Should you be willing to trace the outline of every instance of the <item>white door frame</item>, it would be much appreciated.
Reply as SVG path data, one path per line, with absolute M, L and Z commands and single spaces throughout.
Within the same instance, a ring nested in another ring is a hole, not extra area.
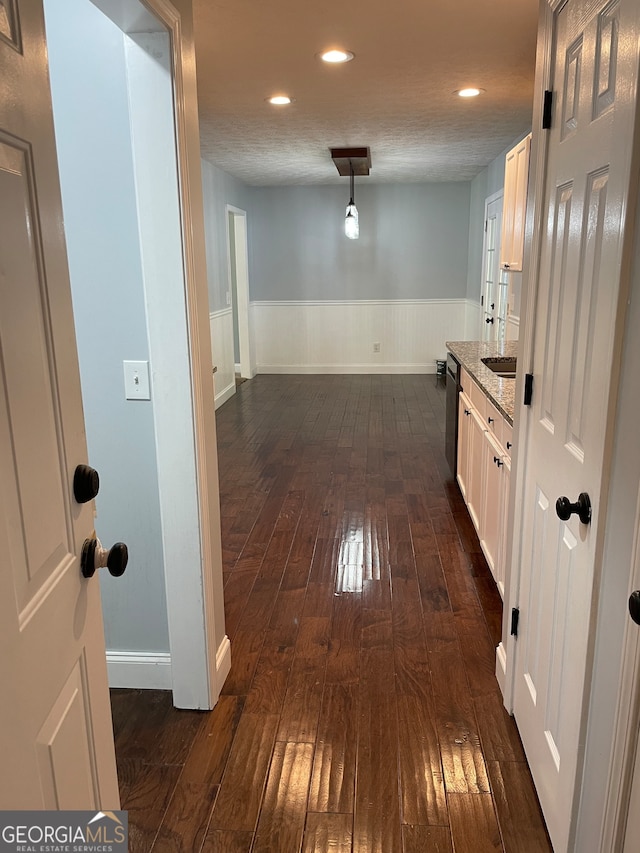
M 231 252 L 235 251 L 236 287 L 236 307 L 238 319 L 238 340 L 240 360 L 240 376 L 247 379 L 251 379 L 256 375 L 255 358 L 255 347 L 252 332 L 250 308 L 247 227 L 247 212 L 227 203 L 225 210 L 228 280 L 228 288 L 233 301 L 233 290 Z M 234 238 L 232 247 L 229 223 L 229 216 L 233 216 L 234 226 Z M 235 355 L 233 360 L 235 364 Z
M 640 446 L 637 439 L 638 397 L 637 366 L 640 362 L 640 340 L 636 332 L 640 319 L 640 201 L 636 205 L 636 220 L 631 279 L 631 291 L 622 356 L 620 388 L 613 445 L 612 470 L 608 502 L 608 517 L 603 552 L 594 654 L 594 665 L 586 740 L 582 796 L 578 818 L 576 849 L 586 849 L 595 837 L 599 839 L 599 851 L 622 851 L 627 821 L 635 818 L 637 831 L 640 815 L 629 810 L 640 723 L 640 628 L 628 616 L 627 603 L 629 594 L 640 587 Z M 628 849 L 637 848 L 637 833 L 635 841 Z
M 169 32 L 173 83 L 173 94 L 184 278 L 184 289 L 175 294 L 185 316 L 184 355 L 179 365 L 164 364 L 166 385 L 158 393 L 157 378 L 154 382 L 154 396 L 159 488 L 162 520 L 173 700 L 177 707 L 207 709 L 214 707 L 230 667 L 230 642 L 225 634 L 218 476 L 213 390 L 211 379 L 211 354 L 202 195 L 193 37 L 190 24 L 184 32 L 181 15 L 169 0 L 144 0 L 143 4 Z M 93 0 L 124 32 L 135 31 L 136 16 L 132 12 L 132 4 L 114 0 Z M 150 349 L 154 356 L 153 340 L 167 331 L 162 325 L 166 318 L 152 312 L 148 314 Z M 185 406 L 176 407 L 166 393 L 179 382 L 188 399 Z M 188 475 L 180 479 L 182 493 L 176 493 L 175 463 L 177 446 Z M 186 547 L 188 559 L 179 559 Z
M 599 576 L 594 597 L 593 633 L 587 666 L 587 688 L 591 690 L 583 719 L 575 722 L 584 728 L 584 751 L 579 778 L 580 801 L 576 804 L 571 849 L 601 851 L 622 850 L 640 722 L 640 628 L 631 623 L 626 612 L 626 597 L 633 588 L 640 588 L 640 563 L 637 540 L 640 523 L 640 452 L 634 452 L 637 444 L 637 366 L 640 355 L 640 341 L 634 331 L 640 318 L 640 265 L 640 206 L 631 194 L 628 217 L 637 216 L 634 243 L 628 246 L 624 265 L 635 264 L 631 284 L 634 294 L 626 324 L 629 331 L 616 351 L 612 383 L 620 382 L 617 412 L 610 412 L 609 448 L 611 471 L 608 494 L 603 490 L 602 510 L 608 503 L 606 537 L 599 554 Z M 528 196 L 523 289 L 524 300 L 518 358 L 520 363 L 515 393 L 517 401 L 523 399 L 525 374 L 532 371 L 536 316 L 535 283 L 539 275 L 540 244 L 544 231 L 545 210 L 537 201 L 544 197 L 548 134 L 534 131 L 531 152 L 531 188 Z M 518 605 L 523 521 L 518 495 L 527 453 L 526 418 L 517 404 L 514 419 L 514 448 L 512 482 L 519 485 L 512 489 L 507 536 L 512 569 L 507 576 L 502 641 L 498 648 L 496 674 L 503 690 L 504 705 L 509 712 L 513 709 L 514 666 L 518 640 L 510 636 L 511 607 Z M 543 92 L 550 87 L 552 52 L 552 19 L 565 0 L 549 0 L 541 4 L 537 47 L 543 61 L 535 87 L 533 119 L 534 128 L 541 128 Z M 628 296 L 621 287 L 621 300 Z M 631 151 L 635 141 L 629 140 Z

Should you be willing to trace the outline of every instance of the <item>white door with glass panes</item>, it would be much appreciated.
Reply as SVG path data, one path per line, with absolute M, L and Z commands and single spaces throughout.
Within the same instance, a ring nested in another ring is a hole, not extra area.
M 523 484 L 516 501 L 522 506 L 521 576 L 517 603 L 520 609 L 519 633 L 515 644 L 514 711 L 555 853 L 572 850 L 572 830 L 580 793 L 580 763 L 588 703 L 590 637 L 594 635 L 594 596 L 605 525 L 604 511 L 616 397 L 616 350 L 624 327 L 626 276 L 625 265 L 626 215 L 629 199 L 639 180 L 631 143 L 635 127 L 640 33 L 640 4 L 633 0 L 570 0 L 553 4 L 545 39 L 550 47 L 549 84 L 554 97 L 542 194 L 539 271 L 529 309 L 536 317 L 532 345 L 533 398 L 531 408 L 521 410 L 526 437 Z
M 500 339 L 499 332 L 501 320 L 500 303 L 501 303 L 500 266 L 499 259 L 503 198 L 502 191 L 487 198 L 485 205 L 485 219 L 483 249 L 482 288 L 482 340 L 491 341 Z
M 93 501 L 78 503 L 73 483 L 76 466 L 87 462 L 82 405 L 56 157 L 42 7 L 39 0 L 17 3 L 0 1 L 0 504 L 0 555 L 0 681 L 3 693 L 0 703 L 0 806 L 4 809 L 118 809 L 119 803 L 98 578 L 84 579 L 79 560 L 84 541 L 93 537 Z

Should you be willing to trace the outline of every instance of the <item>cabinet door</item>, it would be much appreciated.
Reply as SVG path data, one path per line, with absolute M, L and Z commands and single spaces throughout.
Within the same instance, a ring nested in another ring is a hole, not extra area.
M 458 436 L 457 459 L 457 481 L 464 499 L 467 503 L 467 487 L 469 456 L 469 451 L 470 419 L 472 406 L 468 397 L 462 390 L 459 395 L 458 418 Z
M 505 183 L 500 258 L 500 264 L 502 268 L 511 271 L 521 271 L 523 258 L 525 221 L 531 135 L 529 135 L 515 146 L 506 156 L 505 165 Z
M 484 422 L 474 407 L 468 419 L 469 423 L 467 486 L 467 491 L 466 495 L 467 507 L 476 530 L 480 535 L 480 526 L 482 507 L 484 496 L 484 456 L 483 449 L 485 429 Z
M 502 595 L 504 591 L 504 580 L 502 576 L 501 554 L 501 543 L 505 530 L 503 522 L 504 510 L 504 451 L 491 432 L 486 431 L 483 447 L 483 461 L 485 472 L 485 485 L 482 506 L 482 513 L 480 535 L 481 546 L 491 571 Z
M 511 464 L 511 458 L 506 454 L 503 458 L 504 465 L 501 469 L 502 475 L 502 501 L 499 552 L 496 567 L 495 579 L 500 593 L 504 600 L 504 591 L 509 570 L 509 557 L 507 549 L 507 532 L 510 486 Z

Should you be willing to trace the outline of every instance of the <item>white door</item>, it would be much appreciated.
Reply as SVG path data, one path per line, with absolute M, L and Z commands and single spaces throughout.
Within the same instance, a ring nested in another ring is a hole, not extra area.
M 605 434 L 611 405 L 611 384 L 621 273 L 624 214 L 630 179 L 630 141 L 634 118 L 638 39 L 638 4 L 633 1 L 570 0 L 554 14 L 555 50 L 552 61 L 553 115 L 549 143 L 544 201 L 544 222 L 535 317 L 533 406 L 527 417 L 527 452 L 524 475 L 520 625 L 515 664 L 514 711 L 555 851 L 561 853 L 569 848 L 579 760 L 595 562 L 604 520 L 599 515 L 606 475 Z M 556 516 L 556 498 L 566 495 L 573 503 L 583 491 L 591 496 L 592 523 L 583 525 L 575 514 L 565 523 Z
M 4 697 L 0 703 L 0 808 L 117 809 L 119 805 L 98 580 L 83 580 L 78 560 L 83 541 L 93 534 L 93 503 L 77 504 L 73 498 L 72 483 L 76 466 L 87 461 L 73 319 L 64 240 L 46 56 L 43 15 L 39 2 L 24 3 L 0 2 L 0 303 L 0 552 L 3 561 L 0 576 L 0 680 Z
M 482 293 L 483 313 L 483 319 L 482 334 L 483 340 L 491 341 L 499 338 L 500 309 L 501 287 L 499 281 L 500 271 L 499 260 L 501 227 L 503 203 L 502 192 L 486 200 L 485 207 L 485 230 L 483 254 L 483 289 Z

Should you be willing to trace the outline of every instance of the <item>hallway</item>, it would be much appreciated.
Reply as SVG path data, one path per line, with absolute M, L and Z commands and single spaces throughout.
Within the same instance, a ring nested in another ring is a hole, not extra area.
M 259 376 L 247 383 L 217 412 L 227 629 L 232 645 L 232 670 L 213 713 L 173 711 L 167 694 L 144 691 L 113 691 L 114 726 L 124 808 L 130 809 L 131 851 L 203 850 L 212 853 L 425 853 L 535 852 L 551 850 L 515 725 L 504 711 L 494 672 L 495 647 L 500 637 L 501 603 L 460 496 L 443 457 L 444 393 L 431 375 Z

